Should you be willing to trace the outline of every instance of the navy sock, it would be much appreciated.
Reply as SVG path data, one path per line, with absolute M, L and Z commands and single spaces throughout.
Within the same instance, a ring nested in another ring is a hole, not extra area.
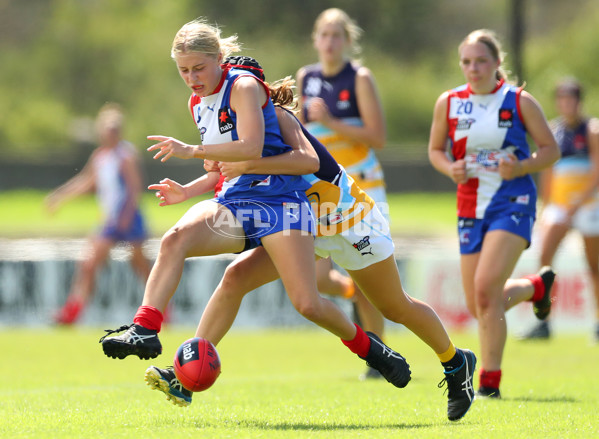
M 456 354 L 449 361 L 440 363 L 443 365 L 443 366 L 446 372 L 450 372 L 456 369 L 458 369 L 464 364 L 465 358 L 463 354 L 458 350 L 456 350 Z

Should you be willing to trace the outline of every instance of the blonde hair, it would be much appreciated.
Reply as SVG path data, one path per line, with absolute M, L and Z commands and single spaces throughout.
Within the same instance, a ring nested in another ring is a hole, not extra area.
M 294 88 L 295 80 L 290 76 L 278 80 L 271 84 L 266 83 L 270 92 L 272 102 L 293 112 L 297 109 L 297 101 L 294 92 Z
M 509 72 L 502 67 L 503 61 L 506 54 L 502 51 L 501 44 L 494 31 L 486 29 L 479 29 L 470 33 L 460 44 L 458 48 L 458 54 L 461 54 L 463 46 L 471 44 L 480 43 L 484 44 L 489 50 L 492 56 L 495 60 L 501 62 L 496 72 L 496 79 L 507 81 Z
M 124 115 L 120 105 L 116 103 L 112 102 L 108 102 L 102 106 L 98 113 L 95 124 L 97 132 L 99 132 L 105 129 L 122 129 L 124 122 Z
M 341 26 L 350 44 L 351 52 L 354 56 L 360 54 L 361 48 L 358 42 L 363 32 L 363 31 L 349 15 L 344 11 L 338 8 L 329 8 L 320 13 L 315 21 L 312 34 L 312 38 L 316 40 L 320 27 L 326 24 L 335 24 Z
M 237 40 L 237 34 L 226 38 L 221 38 L 221 32 L 218 27 L 208 24 L 204 18 L 198 18 L 185 24 L 177 33 L 173 41 L 171 52 L 171 57 L 174 59 L 177 54 L 193 52 L 198 52 L 216 57 L 217 59 L 220 54 L 223 60 L 230 55 L 241 50 L 241 46 Z

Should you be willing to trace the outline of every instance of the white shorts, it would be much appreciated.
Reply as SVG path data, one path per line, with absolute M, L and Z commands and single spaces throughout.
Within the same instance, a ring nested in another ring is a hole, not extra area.
M 390 217 L 389 206 L 386 194 L 386 189 L 382 185 L 377 187 L 371 188 L 363 191 L 367 193 L 367 195 L 371 197 L 380 211 L 383 215 L 386 220 L 390 223 Z
M 586 204 L 579 208 L 572 218 L 571 228 L 579 231 L 584 236 L 599 236 L 599 202 L 595 202 L 590 204 Z M 544 207 L 541 218 L 541 221 L 545 224 L 549 225 L 563 223 L 565 222 L 567 212 L 567 208 L 553 204 L 551 204 Z
M 315 237 L 315 254 L 323 258 L 331 257 L 336 264 L 347 270 L 359 270 L 386 259 L 394 253 L 394 245 L 388 223 L 378 208 L 374 207 L 359 224 L 336 235 Z

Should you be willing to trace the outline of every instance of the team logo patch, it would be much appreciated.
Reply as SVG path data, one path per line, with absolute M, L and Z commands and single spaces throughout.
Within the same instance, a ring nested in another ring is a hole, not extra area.
M 573 141 L 574 147 L 576 150 L 583 150 L 586 145 L 586 136 L 582 134 L 576 134 L 574 137 Z
M 229 107 L 225 106 L 218 110 L 219 132 L 223 134 L 233 130 L 235 126 L 231 117 L 229 113 Z
M 511 109 L 503 109 L 503 108 L 499 110 L 498 117 L 498 127 L 503 128 L 511 128 L 513 125 L 513 110 Z
M 456 130 L 466 130 L 470 129 L 471 125 L 475 122 L 475 119 L 469 118 L 470 119 L 466 119 L 458 120 L 458 121 L 456 125 Z
M 511 197 L 509 201 L 514 202 L 518 204 L 528 205 L 530 201 L 530 195 L 528 194 L 523 194 L 525 195 L 520 195 L 516 197 Z
M 458 223 L 458 227 L 461 228 L 473 228 L 475 223 L 473 219 L 459 219 Z
M 469 244 L 470 242 L 470 230 L 463 230 L 459 232 L 459 240 L 461 244 Z
M 362 255 L 370 254 L 373 255 L 371 247 L 370 249 L 371 244 L 369 240 L 371 236 L 366 236 L 356 243 L 352 244 L 354 248 L 361 252 Z
M 350 94 L 349 90 L 345 89 L 340 91 L 336 105 L 339 110 L 345 110 L 349 108 L 350 106 Z
M 337 212 L 332 214 L 328 215 L 326 221 L 327 221 L 327 225 L 332 225 L 337 224 L 343 221 L 344 219 L 343 213 L 339 212 Z
M 306 96 L 317 96 L 320 94 L 322 87 L 322 81 L 320 78 L 314 77 L 309 77 L 306 82 L 305 91 Z
M 252 188 L 258 186 L 266 186 L 270 185 L 271 178 L 270 174 L 269 176 L 262 180 L 254 180 L 251 182 L 249 187 Z

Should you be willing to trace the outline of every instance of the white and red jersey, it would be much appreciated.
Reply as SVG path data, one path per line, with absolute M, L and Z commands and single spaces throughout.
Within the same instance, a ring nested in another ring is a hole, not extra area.
M 455 160 L 465 159 L 468 181 L 464 184 L 459 184 L 457 192 L 458 216 L 464 218 L 481 218 L 501 212 L 509 213 L 518 212 L 535 215 L 536 199 L 536 188 L 531 176 L 527 175 L 510 180 L 503 180 L 498 172 L 499 159 L 507 156 L 508 152 L 512 153 L 520 160 L 530 157 L 530 150 L 526 138 L 526 130 L 520 112 L 520 97 L 521 89 L 501 81 L 490 94 L 475 94 L 467 83 L 448 92 L 447 120 L 449 125 L 450 156 Z
M 114 148 L 105 148 L 99 149 L 93 158 L 92 164 L 96 180 L 96 188 L 98 200 L 104 214 L 108 222 L 116 222 L 129 199 L 130 195 L 122 170 L 123 162 L 128 159 L 137 155 L 135 148 L 132 144 L 126 141 L 122 140 Z
M 189 103 L 190 110 L 201 136 L 202 144 L 207 145 L 220 144 L 238 140 L 237 125 L 237 113 L 231 109 L 230 101 L 233 84 L 239 78 L 245 76 L 251 77 L 262 84 L 268 95 L 268 89 L 264 83 L 247 71 L 231 68 L 224 68 L 220 83 L 212 94 L 201 98 L 195 95 L 191 96 Z M 258 196 L 273 196 L 306 190 L 309 186 L 300 176 L 284 175 L 245 174 L 225 182 L 222 177 L 217 187 L 216 196 L 223 199 L 239 199 L 252 198 Z M 274 106 L 271 99 L 267 99 L 262 109 L 265 127 L 264 144 L 262 151 L 262 157 L 272 156 L 284 153 L 292 149 L 289 145 L 285 144 L 281 135 Z

